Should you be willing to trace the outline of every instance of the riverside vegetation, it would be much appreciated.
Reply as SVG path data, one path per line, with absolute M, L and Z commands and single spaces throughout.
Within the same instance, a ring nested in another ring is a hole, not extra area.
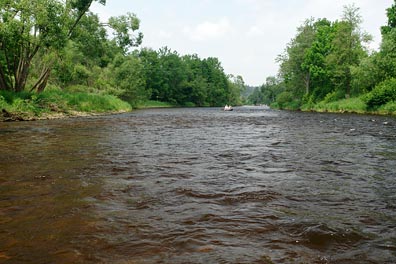
M 140 21 L 136 15 L 131 13 L 111 18 L 105 23 L 100 22 L 98 16 L 89 11 L 93 0 L 60 1 L 56 0 L 20 1 L 0 1 L 0 111 L 0 120 L 22 120 L 89 112 L 98 113 L 128 111 L 135 107 L 182 106 L 221 106 L 226 104 L 237 105 L 247 102 L 255 104 L 267 104 L 274 108 L 313 111 L 319 111 L 396 114 L 396 1 L 387 11 L 388 23 L 381 28 L 382 42 L 378 51 L 370 51 L 366 46 L 371 37 L 360 28 L 362 20 L 358 7 L 346 6 L 341 20 L 332 22 L 326 19 L 308 19 L 297 29 L 297 33 L 277 60 L 280 64 L 278 77 L 268 77 L 264 85 L 255 89 L 245 101 L 242 95 L 246 88 L 242 77 L 226 74 L 218 58 L 200 58 L 197 54 L 181 55 L 167 47 L 156 50 L 140 47 L 144 35 L 139 30 Z M 106 0 L 95 0 L 104 5 Z
M 242 77 L 226 74 L 223 69 L 219 60 L 213 57 L 202 59 L 195 55 L 181 55 L 167 47 L 156 50 L 138 47 L 142 44 L 143 35 L 139 30 L 140 21 L 135 14 L 128 13 L 118 17 L 111 17 L 107 23 L 100 22 L 98 16 L 88 10 L 94 0 L 59 1 L 55 0 L 19 1 L 0 1 L 0 109 L 5 120 L 20 120 L 58 115 L 59 113 L 74 114 L 78 112 L 111 112 L 128 111 L 132 108 L 140 107 L 187 106 L 219 106 L 228 103 L 235 105 L 241 103 L 240 95 L 245 86 Z M 105 0 L 97 0 L 100 4 L 105 4 Z
M 359 13 L 359 9 L 353 5 L 344 7 L 342 19 L 332 22 L 326 19 L 307 19 L 297 30 L 297 34 L 290 42 L 283 53 L 277 59 L 280 65 L 278 77 L 269 77 L 261 87 L 256 88 L 249 97 L 249 101 L 254 104 L 268 104 L 275 108 L 294 110 L 367 113 L 386 114 L 396 114 L 396 1 L 386 11 L 388 20 L 387 24 L 381 27 L 382 41 L 378 51 L 370 51 L 366 46 L 372 38 L 361 29 L 362 18 Z

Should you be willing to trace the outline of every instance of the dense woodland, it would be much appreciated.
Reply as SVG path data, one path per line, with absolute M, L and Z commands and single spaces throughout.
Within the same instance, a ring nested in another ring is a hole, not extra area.
M 0 0 L 0 91 L 3 91 L 3 99 L 7 95 L 6 91 L 21 93 L 41 93 L 46 90 L 58 90 L 73 93 L 89 92 L 116 96 L 134 105 L 150 99 L 170 103 L 174 105 L 211 106 L 241 103 L 240 95 L 245 86 L 241 76 L 226 75 L 218 58 L 201 58 L 196 55 L 181 55 L 167 47 L 156 50 L 138 47 L 142 44 L 143 33 L 138 31 L 140 22 L 136 15 L 130 13 L 117 17 L 110 18 L 108 22 L 102 24 L 97 15 L 88 11 L 93 0 L 71 0 L 67 1 L 51 0 L 21 0 L 17 1 Z M 105 0 L 99 0 L 100 4 L 105 4 Z
M 361 29 L 362 18 L 356 5 L 345 6 L 341 20 L 331 21 L 325 19 L 307 19 L 297 30 L 297 34 L 290 42 L 283 53 L 277 59 L 280 65 L 279 75 L 275 77 L 269 77 L 263 85 L 255 90 L 249 97 L 250 101 L 255 104 L 266 104 L 281 108 L 311 110 L 317 109 L 326 104 L 330 104 L 344 99 L 349 104 L 360 104 L 352 107 L 354 109 L 365 108 L 371 112 L 383 107 L 389 112 L 396 112 L 396 2 L 386 10 L 388 23 L 381 27 L 382 42 L 378 51 L 371 51 L 366 47 L 372 37 Z

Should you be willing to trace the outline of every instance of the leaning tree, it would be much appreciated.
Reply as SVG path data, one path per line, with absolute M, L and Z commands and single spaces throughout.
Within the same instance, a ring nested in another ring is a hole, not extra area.
M 30 70 L 34 58 L 40 54 L 43 61 L 40 73 L 31 83 L 29 86 L 30 91 L 36 90 L 39 92 L 43 91 L 46 86 L 51 70 L 51 65 L 56 57 L 55 54 L 62 50 L 83 16 L 87 13 L 91 5 L 95 1 L 105 5 L 105 0 L 0 0 L 0 90 L 6 90 L 18 92 L 25 90 L 30 74 Z

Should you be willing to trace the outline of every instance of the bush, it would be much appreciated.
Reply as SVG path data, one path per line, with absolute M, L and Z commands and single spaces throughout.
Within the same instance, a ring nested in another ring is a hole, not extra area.
M 396 115 L 396 101 L 391 101 L 393 102 L 389 102 L 379 108 L 378 111 L 381 114 L 389 114 Z
M 396 101 L 396 78 L 391 78 L 377 85 L 371 92 L 366 95 L 365 100 L 368 109 L 372 110 L 373 109 L 377 109 L 381 106 L 386 104 L 389 102 Z
M 308 111 L 314 108 L 315 104 L 314 96 L 309 94 L 306 94 L 303 96 L 301 109 L 304 111 Z
M 31 93 L 24 91 L 17 93 L 16 93 L 12 91 L 0 91 L 0 97 L 1 95 L 6 103 L 7 101 L 7 104 L 13 104 L 14 101 L 18 99 L 26 100 L 27 99 L 31 99 L 31 97 L 32 93 Z
M 288 92 L 285 91 L 285 92 L 280 93 L 277 97 L 276 101 L 280 108 L 282 108 L 286 107 L 287 104 L 293 101 L 293 97 L 292 93 Z
M 95 89 L 94 88 L 83 85 L 70 85 L 65 88 L 64 91 L 68 93 L 96 93 L 99 92 Z
M 323 102 L 328 103 L 337 101 L 345 98 L 345 93 L 341 91 L 335 91 L 328 93 L 325 97 L 323 101 Z

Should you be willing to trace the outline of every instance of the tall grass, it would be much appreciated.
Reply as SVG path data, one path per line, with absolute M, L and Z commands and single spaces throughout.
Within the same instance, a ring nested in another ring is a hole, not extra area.
M 175 106 L 171 104 L 166 102 L 162 102 L 158 101 L 149 100 L 144 102 L 143 102 L 136 107 L 141 108 L 166 108 L 173 107 Z
M 391 101 L 382 106 L 378 108 L 377 113 L 381 114 L 392 115 L 396 115 L 396 101 Z
M 114 96 L 110 95 L 93 94 L 80 92 L 74 93 L 70 93 L 58 90 L 51 90 L 40 93 L 41 94 L 24 92 L 20 93 L 15 93 L 7 91 L 0 91 L 0 110 L 3 109 L 11 113 L 22 114 L 30 116 L 39 116 L 45 113 L 69 113 L 73 111 L 84 112 L 95 112 L 99 113 L 110 112 L 129 111 L 132 109 L 129 104 Z
M 363 98 L 349 98 L 331 102 L 327 102 L 323 101 L 318 103 L 314 105 L 312 110 L 319 112 L 339 112 L 360 113 L 367 113 L 367 107 L 366 103 L 361 99 Z

